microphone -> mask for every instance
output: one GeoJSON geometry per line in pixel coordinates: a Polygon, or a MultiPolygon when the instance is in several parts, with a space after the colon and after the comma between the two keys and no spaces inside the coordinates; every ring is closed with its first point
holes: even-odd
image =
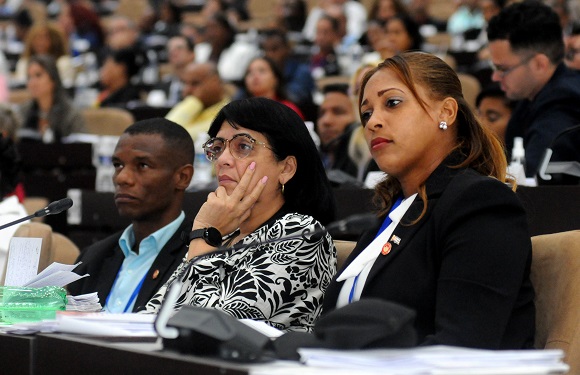
{"type": "Polygon", "coordinates": [[[0,230],[11,226],[30,219],[37,217],[43,217],[49,215],[57,214],[62,212],[70,208],[73,204],[72,199],[67,197],[57,201],[51,203],[46,207],[42,209],[37,211],[33,214],[8,223],[0,226],[0,230]]]}
{"type": "MultiPolygon", "coordinates": [[[[352,215],[342,220],[333,222],[326,227],[322,227],[312,232],[303,232],[280,238],[275,238],[263,241],[256,241],[249,244],[238,243],[230,247],[221,247],[214,251],[191,260],[189,264],[182,269],[168,287],[156,319],[154,323],[154,327],[159,336],[164,339],[164,345],[191,351],[200,349],[192,341],[196,328],[199,334],[202,329],[193,326],[191,315],[194,314],[193,310],[199,310],[203,308],[184,305],[172,318],[173,309],[177,301],[184,282],[183,278],[188,272],[190,268],[208,255],[214,255],[252,246],[261,246],[277,242],[301,238],[306,235],[312,236],[317,235],[323,235],[328,232],[331,236],[347,233],[360,232],[375,226],[379,223],[379,219],[373,214],[366,213],[352,215]],[[179,340],[183,334],[188,338],[187,344],[179,340]],[[184,345],[193,346],[185,349],[184,345]],[[187,320],[183,316],[188,316],[187,320]]],[[[250,333],[244,328],[239,327],[235,330],[230,327],[230,331],[236,331],[236,335],[227,340],[210,336],[209,340],[221,346],[215,349],[223,356],[230,351],[224,351],[223,346],[236,347],[239,355],[239,342],[244,340],[246,352],[244,356],[247,360],[260,358],[259,352],[265,348],[261,346],[263,342],[262,338],[250,333]],[[255,342],[254,346],[249,345],[248,342],[255,342]]],[[[207,330],[203,329],[204,342],[208,343],[207,330]]],[[[234,359],[229,353],[226,359],[234,359]]],[[[224,321],[225,317],[221,316],[218,320],[224,321]]],[[[216,314],[224,314],[220,310],[216,314]]],[[[229,321],[229,325],[237,324],[229,321]]],[[[232,320],[236,319],[228,315],[232,320]]]]}
{"type": "Polygon", "coordinates": [[[557,145],[557,141],[563,136],[567,136],[571,133],[580,131],[580,125],[575,125],[560,132],[551,142],[549,146],[545,151],[542,157],[537,173],[541,180],[546,181],[552,180],[552,174],[566,174],[578,177],[580,177],[580,162],[571,160],[567,161],[550,162],[550,160],[553,154],[554,147],[557,145]]]}

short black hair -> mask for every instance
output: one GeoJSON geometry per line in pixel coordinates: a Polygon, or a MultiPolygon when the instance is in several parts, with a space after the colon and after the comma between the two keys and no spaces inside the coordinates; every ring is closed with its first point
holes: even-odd
{"type": "Polygon", "coordinates": [[[222,108],[212,123],[208,132],[211,137],[215,137],[224,123],[229,123],[234,129],[238,126],[259,132],[266,137],[277,160],[282,160],[289,156],[294,156],[297,161],[297,170],[292,179],[285,184],[284,195],[286,208],[295,212],[312,216],[324,225],[334,220],[336,207],[333,191],[327,176],[318,151],[304,123],[294,111],[285,105],[276,101],[261,97],[240,100],[233,101],[222,108]]]}
{"type": "Polygon", "coordinates": [[[283,45],[288,46],[289,46],[288,38],[286,32],[282,30],[278,29],[267,29],[262,33],[260,39],[262,43],[263,41],[271,38],[275,39],[279,39],[282,43],[283,45]]]}
{"type": "Polygon", "coordinates": [[[530,51],[543,54],[547,56],[553,64],[558,64],[564,59],[564,45],[562,33],[563,33],[559,17],[552,8],[537,1],[528,0],[520,3],[515,3],[503,8],[501,12],[490,20],[487,30],[488,41],[492,42],[496,40],[508,40],[512,49],[515,53],[530,51]]]}
{"type": "Polygon", "coordinates": [[[516,101],[508,99],[505,93],[497,83],[492,83],[482,88],[476,98],[476,107],[478,108],[483,100],[483,99],[488,98],[495,98],[502,99],[505,105],[513,110],[515,107],[516,101]]]}
{"type": "Polygon", "coordinates": [[[345,83],[330,83],[322,87],[322,93],[325,95],[332,92],[336,92],[341,93],[347,96],[349,96],[349,85],[345,83]]]}
{"type": "Polygon", "coordinates": [[[134,123],[124,130],[123,134],[135,135],[144,134],[158,134],[164,139],[168,147],[174,151],[175,161],[180,165],[192,164],[195,156],[195,152],[193,140],[190,134],[180,125],[174,122],[164,118],[159,117],[139,121],[134,123]]]}
{"type": "Polygon", "coordinates": [[[136,75],[146,63],[146,59],[145,55],[136,49],[130,47],[116,50],[108,50],[106,57],[110,57],[117,63],[124,65],[126,68],[128,79],[136,75]]]}

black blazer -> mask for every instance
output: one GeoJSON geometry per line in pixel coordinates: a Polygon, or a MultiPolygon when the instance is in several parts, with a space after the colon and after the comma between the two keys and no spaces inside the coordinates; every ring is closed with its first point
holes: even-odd
{"type": "MultiPolygon", "coordinates": [[[[76,295],[97,292],[101,303],[104,307],[106,299],[110,292],[117,275],[125,258],[118,244],[122,231],[121,231],[94,244],[82,251],[76,262],[83,261],[74,271],[81,275],[87,274],[91,275],[68,285],[68,290],[72,295],[76,295]]],[[[182,261],[187,251],[186,243],[181,238],[182,232],[190,232],[193,223],[186,218],[181,225],[160,252],[147,273],[147,276],[135,301],[133,312],[142,309],[158,290],[169,278],[182,261]]]]}
{"type": "MultiPolygon", "coordinates": [[[[366,281],[361,298],[375,297],[402,304],[415,310],[417,314],[415,324],[418,334],[419,344],[439,344],[482,348],[505,349],[533,348],[535,324],[534,292],[529,277],[531,262],[531,243],[524,210],[515,194],[507,186],[492,178],[482,176],[470,169],[453,169],[440,165],[425,182],[428,200],[426,214],[416,223],[412,223],[422,213],[423,203],[418,195],[393,233],[401,239],[398,245],[390,239],[392,250],[387,256],[379,255],[366,281]]],[[[323,309],[325,313],[335,308],[342,283],[335,282],[339,272],[326,291],[323,309]]],[[[373,240],[380,225],[362,235],[351,255],[346,261],[343,270],[373,240]]]]}

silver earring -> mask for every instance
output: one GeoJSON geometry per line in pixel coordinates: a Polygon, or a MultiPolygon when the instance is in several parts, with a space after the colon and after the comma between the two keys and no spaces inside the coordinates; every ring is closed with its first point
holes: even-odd
{"type": "Polygon", "coordinates": [[[445,121],[441,121],[439,124],[439,128],[443,130],[446,130],[448,127],[446,122],[445,121]]]}

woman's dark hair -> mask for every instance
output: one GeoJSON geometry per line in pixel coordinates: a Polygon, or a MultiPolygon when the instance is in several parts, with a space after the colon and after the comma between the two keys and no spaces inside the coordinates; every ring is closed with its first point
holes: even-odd
{"type": "Polygon", "coordinates": [[[424,39],[419,30],[419,26],[415,20],[407,14],[403,13],[394,16],[388,21],[385,27],[388,27],[388,22],[398,19],[402,22],[405,29],[409,36],[412,40],[412,46],[407,50],[421,50],[422,46],[424,42],[424,39]]]}
{"type": "Polygon", "coordinates": [[[276,99],[282,100],[286,100],[287,96],[285,88],[285,79],[282,72],[271,58],[264,56],[260,56],[252,59],[249,64],[244,75],[243,85],[246,92],[249,97],[253,95],[249,92],[245,82],[245,79],[249,72],[249,68],[252,63],[257,60],[261,60],[266,62],[274,75],[277,81],[277,85],[275,89],[276,99]]]}
{"type": "Polygon", "coordinates": [[[228,36],[225,42],[225,46],[226,48],[230,46],[234,43],[236,34],[237,34],[237,30],[234,25],[231,24],[227,17],[225,13],[222,12],[218,12],[213,14],[211,18],[227,32],[228,36]]]}
{"type": "Polygon", "coordinates": [[[53,94],[55,99],[53,101],[58,100],[55,98],[62,96],[66,96],[66,92],[62,84],[57,65],[56,66],[56,61],[52,56],[48,55],[34,55],[29,57],[28,66],[35,64],[40,66],[44,71],[46,71],[54,85],[54,89],[53,94]]]}
{"type": "Polygon", "coordinates": [[[113,59],[116,63],[124,65],[126,69],[128,79],[130,79],[137,74],[145,63],[145,56],[133,48],[124,48],[117,50],[109,50],[107,56],[113,59]]]}
{"type": "Polygon", "coordinates": [[[332,189],[316,147],[304,123],[296,113],[284,104],[265,98],[256,97],[234,101],[222,108],[212,123],[208,132],[211,137],[215,137],[225,121],[235,128],[241,127],[259,132],[266,137],[277,160],[282,160],[288,156],[295,156],[297,163],[297,169],[295,175],[284,186],[285,208],[303,214],[310,215],[323,224],[327,224],[334,220],[336,206],[332,189]]]}

